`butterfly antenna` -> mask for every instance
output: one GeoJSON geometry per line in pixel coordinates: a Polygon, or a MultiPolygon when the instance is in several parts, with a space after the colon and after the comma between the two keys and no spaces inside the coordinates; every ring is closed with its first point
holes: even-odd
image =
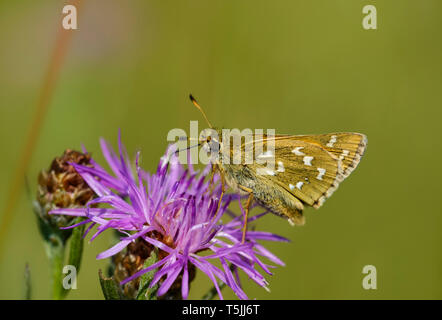
{"type": "Polygon", "coordinates": [[[190,146],[186,148],[182,149],[177,149],[174,153],[176,154],[180,152],[189,150],[196,147],[198,147],[202,144],[195,144],[197,145],[190,146]]]}
{"type": "Polygon", "coordinates": [[[195,98],[194,98],[192,94],[190,94],[189,97],[192,102],[197,109],[201,112],[207,123],[211,129],[213,128],[205,113],[201,107],[197,102],[195,98]]]}
{"type": "Polygon", "coordinates": [[[202,144],[195,144],[197,145],[193,145],[183,149],[177,149],[177,150],[172,152],[168,152],[167,156],[166,157],[166,162],[169,162],[172,156],[177,154],[183,151],[186,151],[196,147],[198,147],[202,144]]]}

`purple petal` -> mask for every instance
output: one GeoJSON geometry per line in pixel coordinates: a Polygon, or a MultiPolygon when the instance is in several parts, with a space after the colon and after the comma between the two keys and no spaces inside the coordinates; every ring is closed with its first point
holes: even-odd
{"type": "Polygon", "coordinates": [[[186,261],[184,263],[184,267],[182,281],[181,290],[183,299],[187,301],[189,288],[188,277],[188,265],[187,258],[186,261]]]}
{"type": "Polygon", "coordinates": [[[158,291],[158,296],[161,296],[167,292],[170,287],[174,282],[178,276],[181,271],[183,266],[180,263],[179,265],[175,267],[174,271],[170,274],[169,274],[167,278],[162,284],[158,291]]]}
{"type": "Polygon", "coordinates": [[[96,259],[102,259],[107,258],[113,255],[114,255],[124,249],[131,241],[132,240],[125,240],[121,241],[109,249],[97,255],[96,259]]]}

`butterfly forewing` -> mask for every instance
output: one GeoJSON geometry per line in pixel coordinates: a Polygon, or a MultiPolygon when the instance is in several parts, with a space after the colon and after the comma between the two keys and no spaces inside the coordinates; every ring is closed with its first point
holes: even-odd
{"type": "MultiPolygon", "coordinates": [[[[267,179],[271,182],[283,187],[288,193],[308,205],[319,208],[322,204],[336,189],[341,181],[356,167],[365,148],[366,142],[365,136],[357,133],[333,133],[335,134],[295,136],[274,136],[274,169],[268,173],[267,179]]],[[[267,150],[267,141],[273,137],[264,137],[264,150],[267,150]]],[[[254,168],[259,169],[260,164],[254,164],[254,168]]]]}
{"type": "Polygon", "coordinates": [[[365,135],[358,133],[336,133],[316,135],[309,135],[297,136],[298,139],[308,142],[317,144],[337,157],[341,161],[341,165],[344,177],[347,177],[357,166],[365,150],[367,142],[367,139],[365,135]]]}

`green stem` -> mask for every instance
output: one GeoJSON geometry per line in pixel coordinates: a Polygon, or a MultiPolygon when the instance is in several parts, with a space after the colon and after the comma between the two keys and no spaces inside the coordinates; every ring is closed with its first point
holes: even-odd
{"type": "Polygon", "coordinates": [[[52,236],[49,242],[46,242],[46,249],[50,264],[50,273],[52,293],[51,294],[53,300],[60,300],[64,298],[65,294],[65,290],[63,287],[63,274],[64,260],[65,246],[62,240],[56,236],[52,236]]]}
{"type": "Polygon", "coordinates": [[[32,292],[31,279],[30,268],[27,262],[25,266],[24,278],[25,282],[25,286],[24,299],[27,300],[31,300],[32,292]]]}

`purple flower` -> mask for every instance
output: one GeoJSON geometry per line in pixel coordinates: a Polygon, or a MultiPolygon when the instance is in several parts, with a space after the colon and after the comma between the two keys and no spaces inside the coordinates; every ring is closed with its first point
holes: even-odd
{"type": "MultiPolygon", "coordinates": [[[[125,279],[121,284],[126,283],[153,269],[158,269],[150,285],[160,284],[158,295],[164,295],[181,274],[181,286],[182,298],[187,299],[189,288],[189,264],[193,265],[207,275],[214,284],[222,300],[222,294],[217,282],[220,280],[229,286],[240,299],[248,299],[239,282],[238,270],[242,270],[251,279],[266,289],[268,282],[258,270],[257,265],[269,275],[271,266],[262,261],[263,257],[279,266],[285,264],[256,241],[259,240],[288,241],[284,238],[267,232],[247,231],[245,243],[241,243],[242,229],[242,216],[236,216],[227,223],[222,223],[220,219],[234,199],[238,199],[237,195],[226,195],[218,210],[221,188],[218,175],[215,177],[213,186],[205,178],[211,169],[209,165],[199,174],[190,164],[186,170],[179,162],[174,146],[170,146],[161,160],[154,175],[143,171],[139,165],[139,152],[136,157],[135,166],[136,175],[132,173],[131,166],[119,135],[119,157],[105,141],[101,140],[102,151],[115,176],[110,175],[94,161],[93,168],[71,163],[98,197],[90,201],[85,208],[75,209],[56,209],[49,214],[56,214],[87,217],[81,224],[92,222],[86,232],[96,225],[97,229],[91,240],[107,229],[116,229],[124,235],[115,246],[97,255],[97,259],[107,258],[116,254],[137,239],[141,239],[164,252],[159,261],[125,279]],[[107,208],[97,208],[98,204],[106,204],[107,208]],[[216,261],[220,263],[221,268],[214,265],[216,261]],[[198,255],[205,250],[205,256],[198,255]]],[[[264,212],[249,219],[252,222],[268,212],[264,212]]]]}

